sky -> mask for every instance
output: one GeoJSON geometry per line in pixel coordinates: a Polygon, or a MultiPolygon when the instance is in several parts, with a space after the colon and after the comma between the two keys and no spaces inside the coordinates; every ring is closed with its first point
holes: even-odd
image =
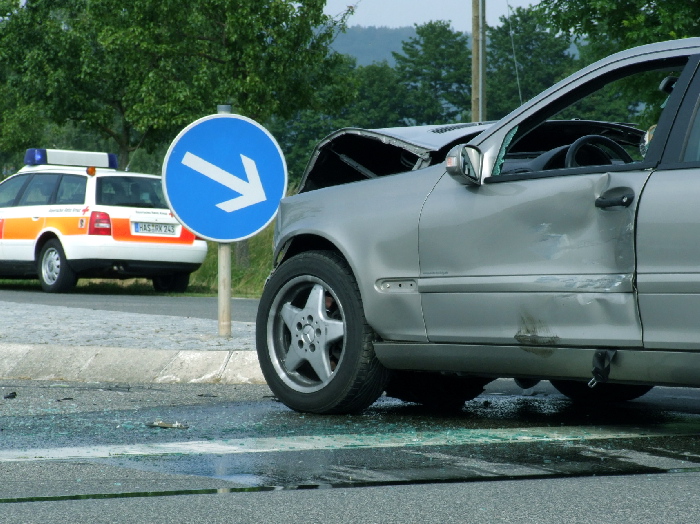
{"type": "MultiPolygon", "coordinates": [[[[326,0],[325,13],[334,16],[340,14],[350,5],[356,5],[355,14],[348,20],[348,25],[398,27],[411,26],[428,22],[432,20],[446,20],[451,22],[453,29],[463,32],[471,32],[472,20],[472,0],[326,0]]],[[[512,9],[538,4],[540,0],[485,0],[486,21],[488,25],[494,26],[499,25],[500,16],[507,16],[509,4],[512,9]]]]}

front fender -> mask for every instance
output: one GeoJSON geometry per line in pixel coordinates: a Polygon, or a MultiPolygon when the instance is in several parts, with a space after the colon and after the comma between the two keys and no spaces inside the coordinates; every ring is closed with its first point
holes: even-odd
{"type": "Polygon", "coordinates": [[[438,167],[307,192],[283,199],[280,205],[275,232],[275,259],[280,260],[305,249],[334,249],[347,260],[357,281],[368,322],[383,339],[425,340],[426,336],[419,295],[416,289],[392,287],[381,286],[380,282],[393,281],[408,281],[419,276],[418,241],[418,223],[424,200],[445,170],[438,167]]]}

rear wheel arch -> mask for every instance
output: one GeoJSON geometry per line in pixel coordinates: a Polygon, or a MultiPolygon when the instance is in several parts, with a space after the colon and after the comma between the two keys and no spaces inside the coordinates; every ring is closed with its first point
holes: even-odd
{"type": "Polygon", "coordinates": [[[40,254],[45,244],[49,241],[54,239],[60,242],[61,240],[56,233],[50,231],[46,231],[40,235],[35,244],[34,251],[34,259],[38,262],[40,254]]]}

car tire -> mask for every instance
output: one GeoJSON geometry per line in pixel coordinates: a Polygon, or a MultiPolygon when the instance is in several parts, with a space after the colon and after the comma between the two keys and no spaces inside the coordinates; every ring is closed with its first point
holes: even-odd
{"type": "Polygon", "coordinates": [[[612,403],[629,401],[640,397],[649,392],[654,387],[647,385],[637,385],[606,383],[598,383],[591,389],[586,382],[566,380],[551,380],[550,382],[555,389],[573,401],[583,403],[612,403]]]}
{"type": "Polygon", "coordinates": [[[371,405],[384,391],[389,374],[376,357],[373,344],[376,336],[365,319],[362,302],[356,281],[346,261],[332,251],[310,251],[295,256],[280,265],[273,273],[266,284],[260,301],[256,323],[256,339],[258,356],[262,372],[270,388],[280,401],[295,411],[326,414],[359,412],[371,405]]]}
{"type": "Polygon", "coordinates": [[[69,265],[60,241],[56,239],[51,239],[45,243],[40,252],[39,259],[37,265],[37,271],[41,286],[43,291],[53,293],[64,293],[72,290],[77,282],[77,275],[69,265]]]}
{"type": "Polygon", "coordinates": [[[466,402],[475,398],[483,392],[484,388],[492,379],[441,374],[437,373],[410,371],[393,371],[392,375],[386,390],[386,395],[407,402],[422,404],[434,410],[446,412],[461,410],[466,402]]]}
{"type": "Polygon", "coordinates": [[[189,285],[190,273],[174,273],[176,274],[161,275],[153,277],[152,282],[154,289],[158,292],[185,293],[189,285]]]}

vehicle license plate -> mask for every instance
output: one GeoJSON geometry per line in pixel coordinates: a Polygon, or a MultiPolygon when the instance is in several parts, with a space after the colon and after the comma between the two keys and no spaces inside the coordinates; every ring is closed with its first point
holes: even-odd
{"type": "Polygon", "coordinates": [[[135,222],[134,225],[134,232],[144,234],[151,234],[176,235],[176,226],[172,224],[144,223],[135,222]]]}

